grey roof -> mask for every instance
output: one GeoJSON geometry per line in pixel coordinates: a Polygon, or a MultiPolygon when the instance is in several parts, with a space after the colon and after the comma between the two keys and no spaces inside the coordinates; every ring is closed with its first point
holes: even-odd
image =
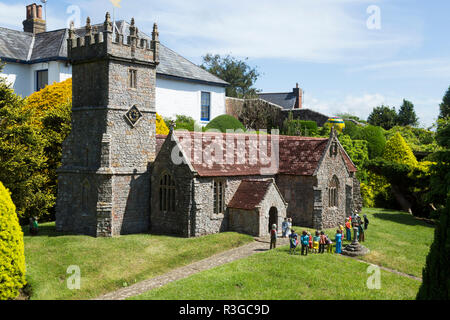
{"type": "Polygon", "coordinates": [[[295,105],[297,97],[296,96],[293,92],[288,92],[290,93],[262,93],[258,94],[258,97],[263,100],[267,101],[282,107],[283,109],[288,110],[292,109],[296,106],[295,105]]]}
{"type": "Polygon", "coordinates": [[[0,57],[4,59],[4,58],[8,58],[16,60],[24,61],[28,61],[28,56],[32,42],[33,38],[32,34],[4,28],[0,27],[0,57]]]}
{"type": "MultiPolygon", "coordinates": [[[[26,63],[28,64],[45,61],[67,60],[67,45],[68,29],[62,29],[38,34],[34,35],[30,33],[3,28],[0,27],[0,59],[12,62],[26,63]]],[[[173,79],[191,81],[227,87],[228,83],[203,69],[161,44],[160,47],[160,63],[157,68],[157,72],[158,76],[173,79]]],[[[120,33],[124,34],[124,40],[129,34],[129,24],[124,20],[115,22],[120,33]]],[[[85,28],[79,28],[75,30],[77,36],[83,37],[85,34],[85,28]]],[[[139,37],[144,39],[151,40],[149,36],[144,33],[139,31],[139,37]]],[[[97,28],[99,32],[103,32],[103,23],[92,26],[97,28]]]]}

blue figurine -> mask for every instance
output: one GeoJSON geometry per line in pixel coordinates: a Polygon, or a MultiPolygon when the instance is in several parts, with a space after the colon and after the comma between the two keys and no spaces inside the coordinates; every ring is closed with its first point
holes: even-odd
{"type": "Polygon", "coordinates": [[[335,252],[337,254],[342,254],[342,239],[343,235],[342,234],[342,230],[337,230],[336,238],[335,240],[336,244],[335,249],[336,247],[335,252]]]}

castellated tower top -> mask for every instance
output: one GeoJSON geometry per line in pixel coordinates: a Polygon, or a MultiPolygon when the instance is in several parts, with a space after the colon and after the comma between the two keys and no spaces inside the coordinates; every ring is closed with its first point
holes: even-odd
{"type": "Polygon", "coordinates": [[[78,62],[85,62],[91,60],[106,59],[113,59],[132,61],[137,64],[148,64],[157,65],[159,62],[159,36],[156,24],[154,25],[152,35],[152,41],[139,37],[139,31],[135,24],[134,17],[131,21],[129,29],[129,36],[125,36],[119,32],[113,33],[113,25],[110,14],[106,13],[104,24],[99,26],[101,30],[99,33],[99,28],[91,25],[91,20],[88,16],[84,30],[84,35],[79,35],[83,33],[83,29],[79,29],[75,30],[73,23],[71,23],[68,40],[68,56],[70,61],[75,64],[78,62]]]}

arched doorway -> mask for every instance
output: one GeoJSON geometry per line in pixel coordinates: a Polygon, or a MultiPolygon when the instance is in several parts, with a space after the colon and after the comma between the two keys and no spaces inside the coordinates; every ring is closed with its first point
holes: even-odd
{"type": "Polygon", "coordinates": [[[278,223],[278,212],[277,208],[273,207],[272,207],[269,212],[269,223],[268,227],[269,233],[271,230],[273,225],[275,224],[277,225],[277,229],[279,228],[278,223]]]}

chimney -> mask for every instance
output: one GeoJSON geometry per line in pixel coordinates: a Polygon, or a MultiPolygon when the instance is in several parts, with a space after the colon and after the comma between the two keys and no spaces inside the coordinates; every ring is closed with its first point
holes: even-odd
{"type": "Polygon", "coordinates": [[[42,5],[36,5],[36,3],[33,3],[33,4],[26,6],[26,20],[23,21],[24,31],[25,32],[27,32],[35,34],[46,32],[46,22],[47,21],[43,20],[42,13],[42,5]]]}
{"type": "Polygon", "coordinates": [[[296,97],[296,102],[294,108],[295,109],[302,109],[303,105],[303,90],[299,88],[299,84],[297,82],[296,86],[297,87],[293,89],[293,93],[296,97]]]}

